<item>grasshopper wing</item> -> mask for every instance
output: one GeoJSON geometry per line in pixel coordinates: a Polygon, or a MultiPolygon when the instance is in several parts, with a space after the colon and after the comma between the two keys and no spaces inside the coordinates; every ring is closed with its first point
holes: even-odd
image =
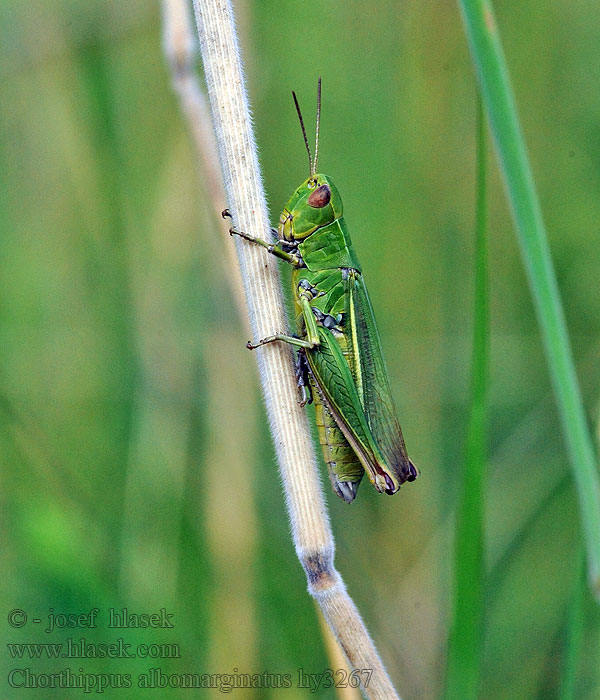
{"type": "Polygon", "coordinates": [[[307,358],[313,377],[327,407],[350,445],[363,465],[370,479],[378,491],[393,494],[399,487],[397,480],[393,478],[369,426],[359,393],[349,366],[333,333],[325,328],[319,326],[320,345],[307,353],[307,358]]]}
{"type": "Polygon", "coordinates": [[[419,472],[409,459],[395,409],[374,315],[366,287],[361,274],[350,268],[347,275],[348,295],[347,323],[350,327],[349,339],[352,345],[352,354],[355,359],[354,376],[357,388],[371,434],[387,468],[391,473],[397,489],[406,481],[413,481],[419,472]]]}

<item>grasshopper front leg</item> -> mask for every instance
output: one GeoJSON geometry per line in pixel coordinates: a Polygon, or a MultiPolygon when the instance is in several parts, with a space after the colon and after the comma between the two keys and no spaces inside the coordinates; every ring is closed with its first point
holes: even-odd
{"type": "MultiPolygon", "coordinates": [[[[226,218],[233,219],[233,218],[229,210],[230,209],[225,208],[221,213],[222,218],[224,219],[226,218]]],[[[277,240],[278,240],[278,232],[276,228],[270,227],[270,231],[273,237],[277,240]]]]}
{"type": "Polygon", "coordinates": [[[311,308],[307,296],[302,296],[301,301],[307,334],[307,340],[297,338],[284,334],[276,334],[265,338],[254,344],[248,341],[246,347],[251,350],[255,349],[260,346],[273,342],[278,341],[286,342],[297,348],[296,375],[296,380],[301,394],[300,405],[304,406],[308,403],[312,403],[313,399],[311,387],[309,381],[309,376],[308,363],[306,357],[306,351],[316,348],[320,343],[315,315],[311,308]]]}
{"type": "Polygon", "coordinates": [[[254,344],[250,341],[245,345],[248,349],[253,350],[263,345],[278,341],[286,342],[295,347],[306,349],[313,349],[319,345],[320,341],[315,316],[311,308],[307,296],[301,296],[300,298],[307,336],[307,340],[298,338],[285,334],[275,334],[262,339],[254,344]]]}
{"type": "Polygon", "coordinates": [[[250,350],[258,349],[258,347],[278,341],[285,342],[295,347],[307,349],[311,349],[315,346],[311,342],[285,334],[273,334],[275,335],[268,336],[254,343],[250,341],[246,342],[246,347],[250,350]]]}
{"type": "MultiPolygon", "coordinates": [[[[234,227],[230,227],[229,232],[230,235],[236,235],[250,242],[260,246],[266,248],[269,253],[297,267],[303,266],[303,262],[299,255],[285,251],[278,245],[282,242],[280,240],[275,244],[269,242],[265,240],[239,230],[234,227]]],[[[227,217],[232,218],[229,212],[226,208],[222,213],[223,218],[227,217]]]]}

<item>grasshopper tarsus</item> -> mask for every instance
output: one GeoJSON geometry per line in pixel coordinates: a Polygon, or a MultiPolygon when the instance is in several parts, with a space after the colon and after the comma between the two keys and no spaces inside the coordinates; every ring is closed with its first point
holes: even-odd
{"type": "Polygon", "coordinates": [[[250,242],[257,243],[260,245],[259,241],[251,235],[239,230],[235,226],[229,227],[229,235],[232,236],[236,235],[250,242]]]}
{"type": "Polygon", "coordinates": [[[225,208],[221,213],[221,215],[223,219],[228,218],[232,219],[232,216],[228,208],[225,208]]]}
{"type": "Polygon", "coordinates": [[[280,334],[277,334],[260,339],[257,343],[253,343],[249,340],[246,345],[246,348],[250,350],[254,350],[260,347],[277,341],[278,340],[287,338],[288,337],[280,334]]]}

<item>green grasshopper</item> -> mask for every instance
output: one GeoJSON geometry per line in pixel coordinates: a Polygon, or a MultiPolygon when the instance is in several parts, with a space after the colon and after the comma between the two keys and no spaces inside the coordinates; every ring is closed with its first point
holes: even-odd
{"type": "Polygon", "coordinates": [[[280,340],[298,348],[297,379],[302,395],[302,405],[314,401],[319,438],[331,481],[336,494],[348,503],[353,501],[365,470],[376,489],[381,493],[394,494],[404,482],[414,480],[419,472],[409,458],[395,410],[373,312],[358,260],[345,223],[340,195],[330,177],[317,172],[322,81],[318,80],[315,153],[313,161],[297,97],[293,94],[309,159],[310,175],[296,190],[281,213],[276,240],[271,243],[232,228],[229,232],[266,248],[269,252],[293,266],[292,283],[298,337],[285,334],[277,334],[246,345],[249,349],[280,340]]]}

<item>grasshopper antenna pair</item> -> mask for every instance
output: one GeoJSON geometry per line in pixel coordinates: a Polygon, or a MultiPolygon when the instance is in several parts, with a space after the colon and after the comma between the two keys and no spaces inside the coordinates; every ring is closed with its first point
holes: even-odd
{"type": "Polygon", "coordinates": [[[321,105],[321,77],[318,78],[317,99],[316,126],[315,145],[315,152],[314,161],[312,158],[301,110],[299,104],[295,91],[291,91],[300,122],[305,144],[309,159],[309,169],[311,175],[315,175],[318,161],[319,136],[321,105]]]}

